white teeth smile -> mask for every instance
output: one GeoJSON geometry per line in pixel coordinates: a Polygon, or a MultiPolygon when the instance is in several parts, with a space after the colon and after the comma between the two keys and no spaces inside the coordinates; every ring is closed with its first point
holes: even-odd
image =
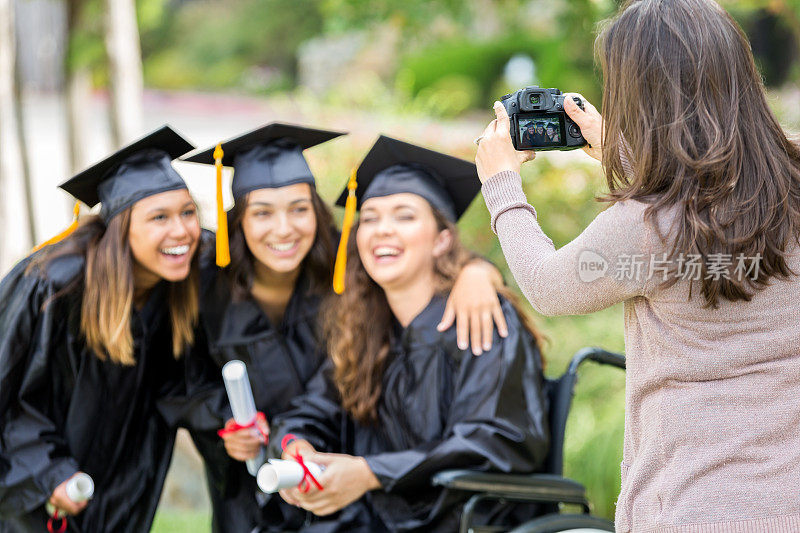
{"type": "Polygon", "coordinates": [[[180,246],[177,246],[169,248],[161,249],[161,252],[167,255],[183,255],[189,252],[190,246],[188,245],[184,245],[180,246]]]}
{"type": "Polygon", "coordinates": [[[297,241],[286,243],[279,243],[267,244],[272,249],[280,252],[284,252],[292,249],[297,243],[297,241]]]}
{"type": "Polygon", "coordinates": [[[374,250],[374,254],[378,257],[393,256],[397,256],[401,252],[397,248],[389,247],[379,247],[374,250]]]}

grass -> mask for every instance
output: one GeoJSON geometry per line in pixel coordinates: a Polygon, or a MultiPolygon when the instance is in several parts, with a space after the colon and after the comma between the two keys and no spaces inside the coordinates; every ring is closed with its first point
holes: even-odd
{"type": "Polygon", "coordinates": [[[211,532],[210,524],[211,520],[210,512],[166,509],[161,508],[157,513],[151,531],[153,533],[184,533],[188,532],[197,533],[211,532]]]}

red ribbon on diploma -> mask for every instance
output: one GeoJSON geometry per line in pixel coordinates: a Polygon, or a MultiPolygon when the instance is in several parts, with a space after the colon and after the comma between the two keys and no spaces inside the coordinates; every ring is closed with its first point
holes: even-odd
{"type": "MultiPolygon", "coordinates": [[[[318,490],[322,491],[323,487],[322,486],[311,472],[306,465],[303,458],[298,451],[295,455],[290,454],[301,467],[304,473],[302,481],[298,484],[298,488],[301,492],[306,493],[311,489],[311,483],[313,483],[318,490]]],[[[281,449],[285,451],[286,448],[291,441],[296,440],[295,434],[288,434],[281,440],[281,449]]]]}
{"type": "Polygon", "coordinates": [[[224,428],[217,431],[218,437],[223,437],[228,434],[236,432],[240,430],[254,427],[258,430],[262,437],[265,445],[269,442],[269,433],[265,433],[257,423],[262,422],[266,423],[266,418],[263,412],[257,412],[255,418],[247,424],[243,425],[236,423],[234,419],[229,420],[225,425],[224,428]]]}
{"type": "Polygon", "coordinates": [[[47,528],[49,533],[64,533],[67,528],[67,520],[65,516],[59,516],[57,508],[53,514],[48,520],[47,524],[47,528]],[[56,529],[54,526],[54,520],[61,520],[60,526],[56,529]]]}

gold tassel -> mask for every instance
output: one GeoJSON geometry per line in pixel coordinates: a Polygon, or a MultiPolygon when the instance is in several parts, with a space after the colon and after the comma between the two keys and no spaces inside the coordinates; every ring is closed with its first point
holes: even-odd
{"type": "Polygon", "coordinates": [[[60,242],[74,232],[78,226],[78,222],[80,211],[80,202],[76,202],[73,211],[73,220],[67,228],[58,234],[33,248],[32,253],[38,251],[46,246],[60,242]]]}
{"type": "Polygon", "coordinates": [[[223,204],[222,177],[222,160],[224,153],[220,143],[215,148],[213,155],[215,160],[216,174],[216,196],[217,218],[216,247],[216,265],[223,268],[230,264],[230,255],[228,239],[227,217],[223,204]]]}
{"type": "Polygon", "coordinates": [[[357,205],[357,199],[355,193],[357,186],[356,173],[357,169],[354,167],[347,185],[348,191],[348,196],[346,201],[345,210],[340,241],[335,262],[333,277],[333,289],[336,294],[343,294],[345,287],[344,279],[347,259],[347,248],[349,236],[355,216],[357,205]]]}

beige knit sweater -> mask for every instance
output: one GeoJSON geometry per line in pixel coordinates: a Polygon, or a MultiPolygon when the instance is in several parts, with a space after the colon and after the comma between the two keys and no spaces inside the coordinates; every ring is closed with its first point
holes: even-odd
{"type": "MultiPolygon", "coordinates": [[[[658,287],[665,270],[664,249],[656,233],[643,221],[644,204],[633,201],[616,203],[599,215],[580,236],[558,250],[539,227],[533,207],[528,205],[517,172],[501,172],[484,183],[482,191],[509,266],[525,296],[539,313],[550,315],[586,314],[623,301],[627,372],[622,484],[616,511],[616,531],[711,532],[800,532],[800,280],[775,280],[749,302],[722,301],[718,310],[704,308],[696,283],[689,301],[690,279],[696,279],[695,258],[685,257],[675,285],[665,291],[658,287]]],[[[752,258],[720,258],[712,263],[730,266],[725,275],[739,275],[758,262],[752,258]]],[[[789,267],[800,274],[800,251],[793,247],[789,267]]],[[[675,212],[661,215],[658,224],[668,229],[675,212]]]]}

